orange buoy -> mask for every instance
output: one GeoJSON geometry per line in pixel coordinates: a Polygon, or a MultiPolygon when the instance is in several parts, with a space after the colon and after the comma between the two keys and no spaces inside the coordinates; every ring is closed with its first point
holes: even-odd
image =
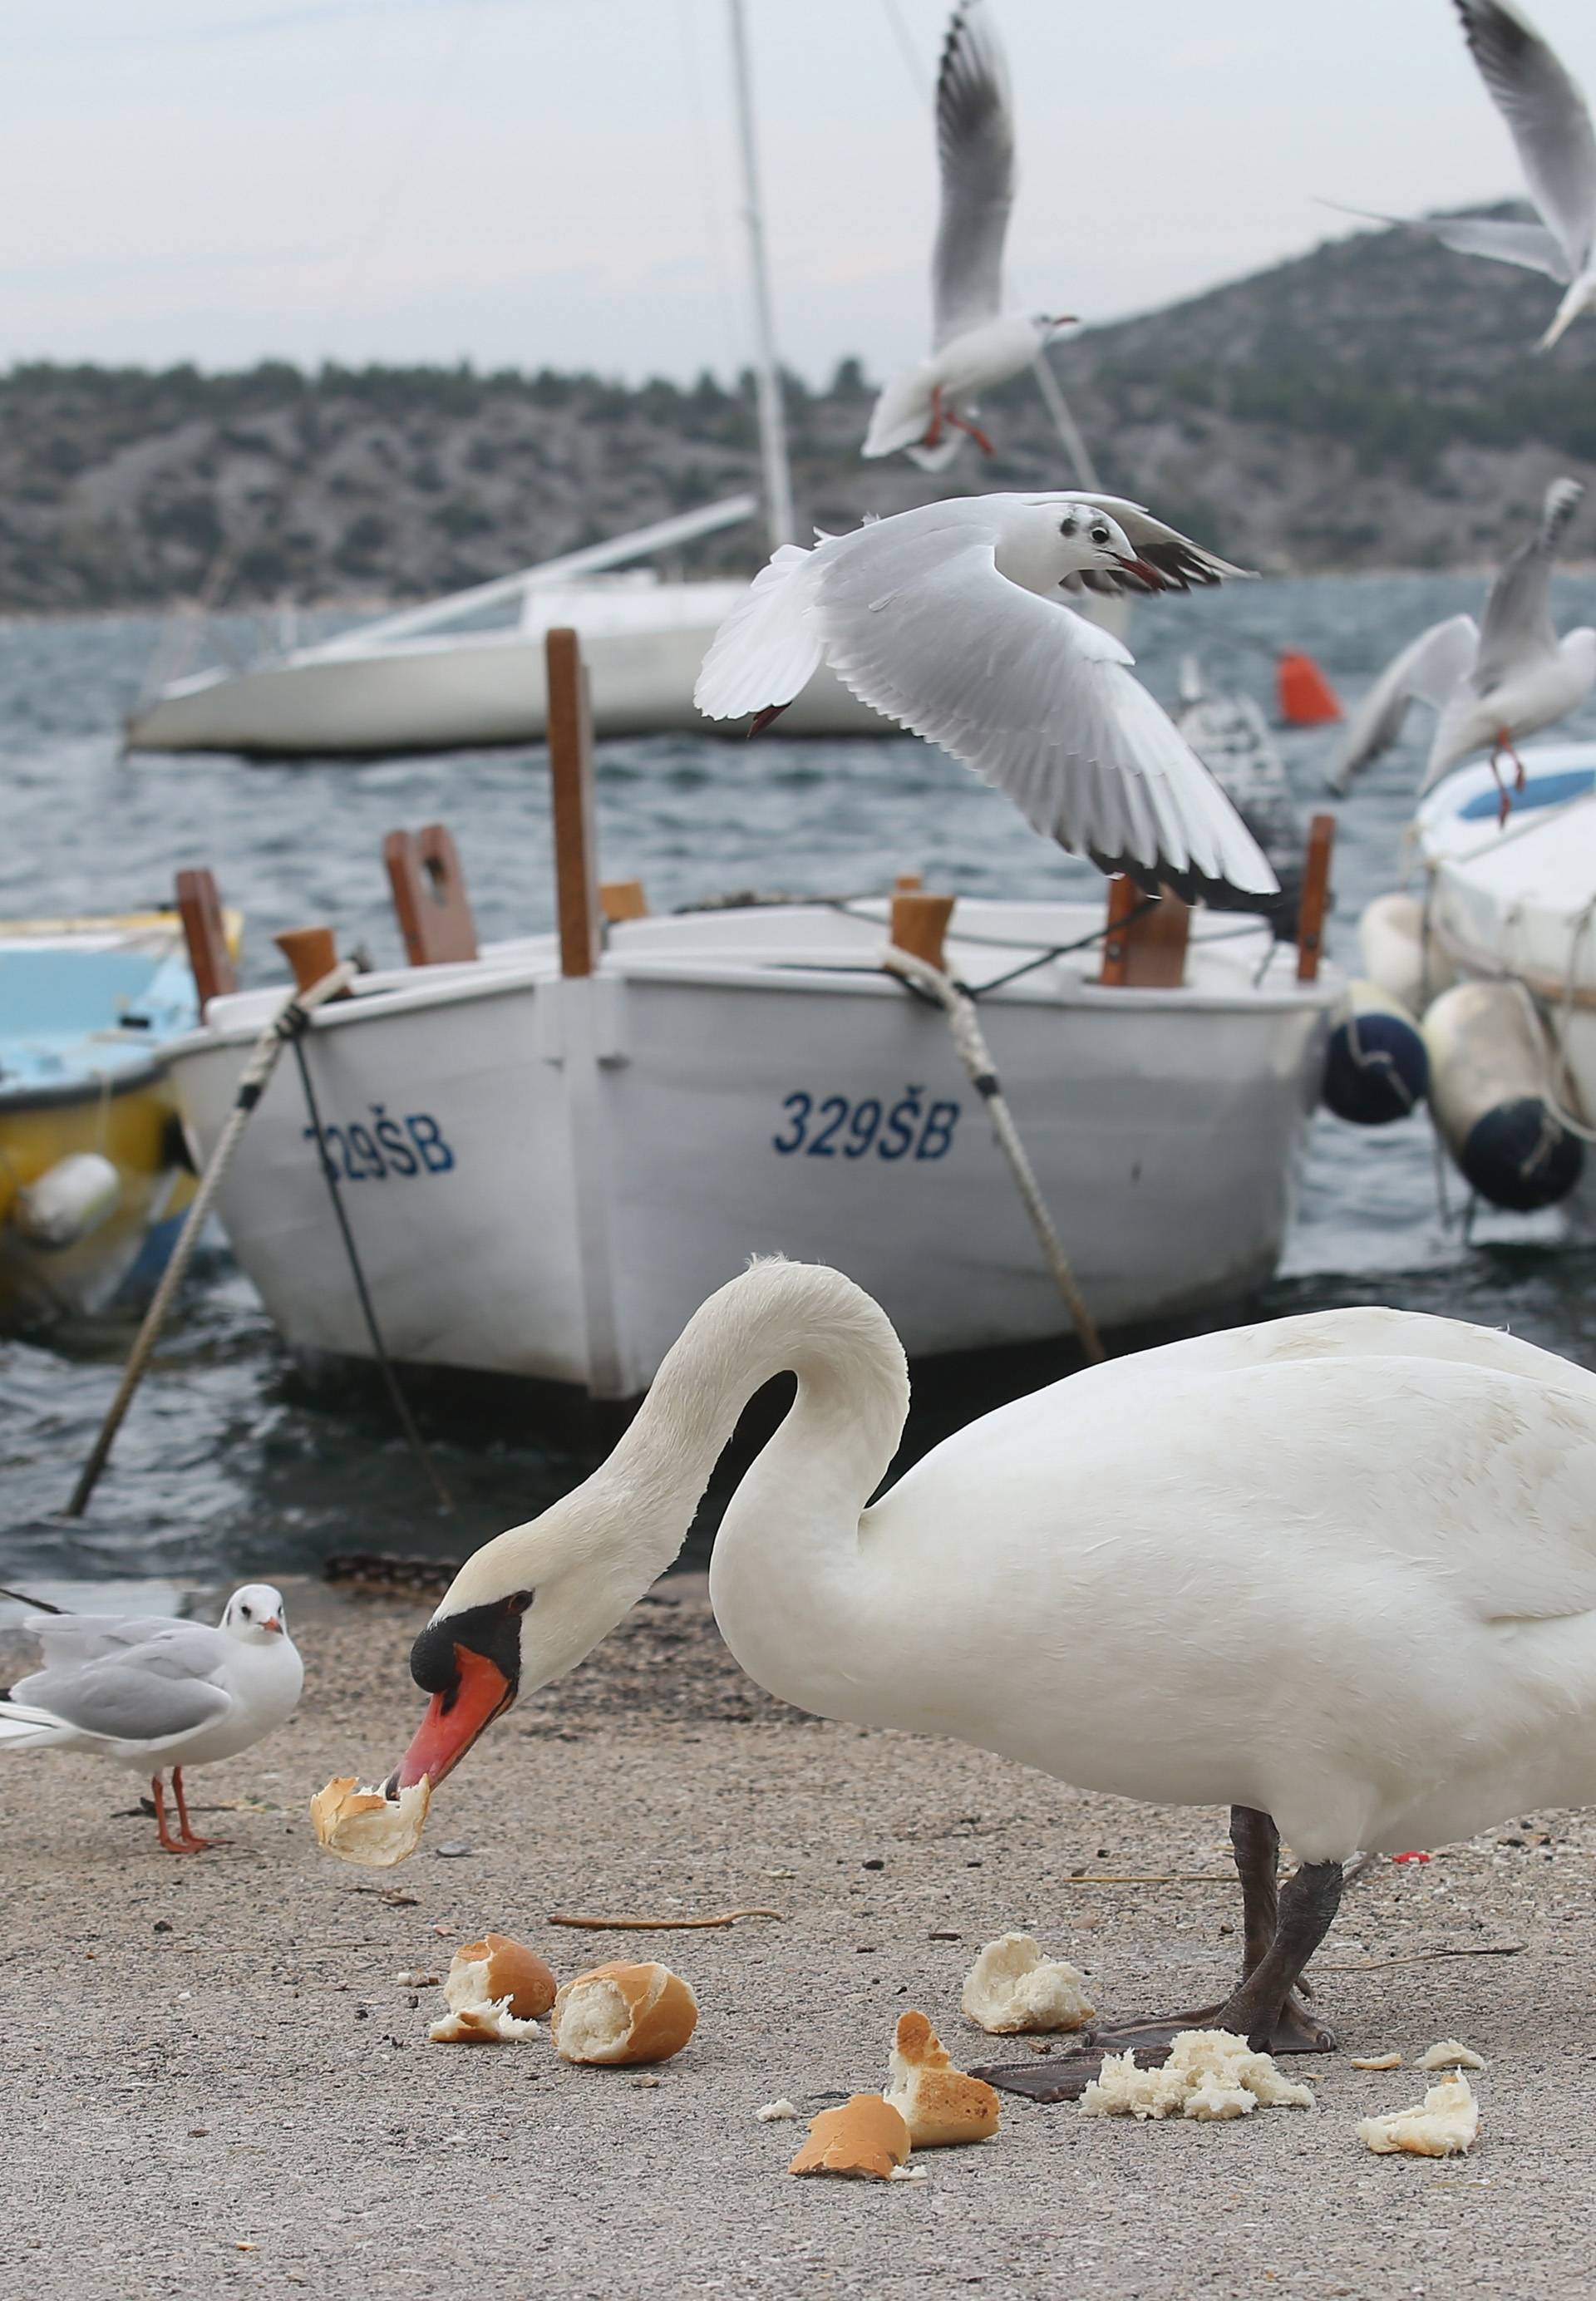
{"type": "Polygon", "coordinates": [[[1277,691],[1281,718],[1286,725],[1308,726],[1341,721],[1345,714],[1333,689],[1314,659],[1300,651],[1281,650],[1277,659],[1277,691]]]}

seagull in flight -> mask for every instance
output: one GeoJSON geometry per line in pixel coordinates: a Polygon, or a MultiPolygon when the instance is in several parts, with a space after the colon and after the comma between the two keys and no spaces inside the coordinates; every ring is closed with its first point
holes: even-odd
{"type": "Polygon", "coordinates": [[[1015,142],[1011,94],[1003,49],[985,0],[965,0],[951,18],[939,74],[935,108],[941,205],[932,266],[933,348],[931,356],[891,380],[877,400],[861,454],[870,459],[904,449],[927,471],[945,468],[968,435],[990,456],[995,450],[974,418],[976,395],[1032,366],[1047,341],[1073,317],[1006,312],[1003,293],[1003,251],[1015,188],[1015,142]]]}
{"type": "Polygon", "coordinates": [[[785,708],[823,660],[867,706],[947,749],[1010,796],[1033,829],[1143,889],[1252,909],[1278,891],[1274,871],[1218,786],[1132,672],[1129,650],[1065,603],[1085,586],[1101,590],[1184,590],[1243,574],[1134,505],[1116,498],[1047,493],[975,496],[918,507],[818,541],[814,550],[782,545],[716,633],[699,674],[694,700],[712,720],[754,715],[755,733],[785,708]]]}
{"type": "Polygon", "coordinates": [[[303,1683],[303,1662],[287,1630],[281,1594],[270,1585],[241,1586],[229,1600],[217,1627],[158,1617],[127,1618],[44,1611],[29,1616],[23,1625],[43,1646],[44,1666],[0,1694],[0,1753],[53,1748],[96,1753],[150,1777],[160,1845],[171,1853],[196,1852],[213,1843],[191,1830],[185,1797],[182,1770],[240,1753],[287,1719],[297,1703],[303,1683]],[[170,1766],[180,1834],[172,1837],[168,1823],[162,1770],[170,1766]]]}
{"type": "Polygon", "coordinates": [[[1542,351],[1555,345],[1575,318],[1596,306],[1596,139],[1584,95],[1553,50],[1514,0],[1454,0],[1474,61],[1513,138],[1539,222],[1484,217],[1374,218],[1424,232],[1453,251],[1497,260],[1544,273],[1566,289],[1556,314],[1535,347],[1542,351]]]}
{"type": "Polygon", "coordinates": [[[1559,639],[1551,619],[1548,589],[1558,545],[1584,492],[1577,481],[1559,478],[1548,489],[1537,532],[1505,562],[1489,594],[1482,627],[1466,613],[1440,622],[1416,639],[1387,666],[1353,717],[1330,764],[1330,787],[1344,795],[1357,773],[1395,743],[1413,699],[1425,702],[1440,714],[1421,793],[1476,751],[1487,749],[1500,793],[1500,821],[1505,824],[1512,803],[1499,764],[1504,755],[1512,761],[1522,790],[1525,770],[1515,746],[1517,740],[1562,719],[1588,696],[1596,683],[1596,630],[1581,626],[1559,639]]]}

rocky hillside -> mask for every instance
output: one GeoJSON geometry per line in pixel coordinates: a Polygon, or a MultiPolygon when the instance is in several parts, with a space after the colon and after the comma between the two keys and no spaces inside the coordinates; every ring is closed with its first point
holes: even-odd
{"type": "MultiPolygon", "coordinates": [[[[0,608],[35,609],[155,604],[206,592],[233,600],[404,598],[464,585],[755,483],[758,465],[748,384],[649,382],[634,390],[590,375],[382,368],[305,373],[273,363],[236,375],[28,365],[0,378],[0,608]]],[[[1479,563],[1517,531],[1555,471],[1596,480],[1596,322],[1580,322],[1549,358],[1529,349],[1556,305],[1551,282],[1448,253],[1416,237],[1383,230],[1340,243],[1163,312],[1082,333],[1053,356],[1108,484],[1138,496],[1234,556],[1273,571],[1479,563]]],[[[911,465],[857,462],[871,389],[848,361],[823,392],[793,384],[790,400],[799,505],[823,525],[926,499],[928,482],[911,465]]],[[[1062,460],[1033,385],[1010,385],[989,410],[1000,454],[979,468],[972,452],[941,488],[1064,484],[1062,460]]],[[[756,543],[748,530],[695,548],[696,566],[750,566],[756,543]]]]}

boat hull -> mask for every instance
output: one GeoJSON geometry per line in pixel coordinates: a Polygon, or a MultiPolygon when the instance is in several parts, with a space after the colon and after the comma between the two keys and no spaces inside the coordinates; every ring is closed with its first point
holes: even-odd
{"type": "MultiPolygon", "coordinates": [[[[544,741],[547,718],[542,626],[534,631],[418,641],[366,653],[306,652],[233,674],[207,674],[177,683],[130,717],[124,736],[129,749],[161,751],[205,750],[260,756],[363,756],[522,744],[544,741]]],[[[589,670],[595,732],[602,738],[674,732],[741,734],[743,727],[708,723],[692,705],[693,684],[719,621],[708,615],[671,627],[608,631],[581,623],[583,657],[589,670]]],[[[805,737],[896,732],[823,668],[810,681],[779,723],[783,732],[805,737]]]]}
{"type": "MultiPolygon", "coordinates": [[[[483,965],[370,979],[359,1000],[320,1014],[308,1049],[334,1167],[389,1351],[399,1362],[572,1385],[599,1399],[641,1393],[693,1308],[753,1253],[834,1262],[882,1298],[914,1357],[1057,1336],[1069,1321],[943,1020],[866,963],[823,981],[800,961],[757,966],[636,965],[581,983],[483,965]]],[[[1317,1083],[1328,995],[1283,984],[1276,996],[1106,991],[1075,980],[1065,998],[1006,992],[982,1010],[1007,1094],[1090,1305],[1108,1327],[1201,1310],[1247,1296],[1274,1271],[1290,1215],[1297,1156],[1317,1083]]],[[[371,1356],[297,1077],[283,1065],[251,1122],[217,1202],[234,1249],[289,1345],[311,1359],[371,1356]]],[[[175,1048],[172,1075],[196,1153],[207,1155],[227,1115],[252,1016],[175,1048]]]]}

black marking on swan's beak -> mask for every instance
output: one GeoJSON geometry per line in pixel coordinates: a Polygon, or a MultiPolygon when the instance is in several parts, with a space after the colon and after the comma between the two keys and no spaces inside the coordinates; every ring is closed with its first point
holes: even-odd
{"type": "Polygon", "coordinates": [[[390,1796],[426,1777],[436,1787],[490,1723],[512,1705],[518,1693],[521,1667],[521,1620],[532,1599],[530,1590],[433,1620],[418,1636],[411,1653],[411,1672],[417,1684],[433,1698],[402,1761],[384,1786],[390,1796]]]}

